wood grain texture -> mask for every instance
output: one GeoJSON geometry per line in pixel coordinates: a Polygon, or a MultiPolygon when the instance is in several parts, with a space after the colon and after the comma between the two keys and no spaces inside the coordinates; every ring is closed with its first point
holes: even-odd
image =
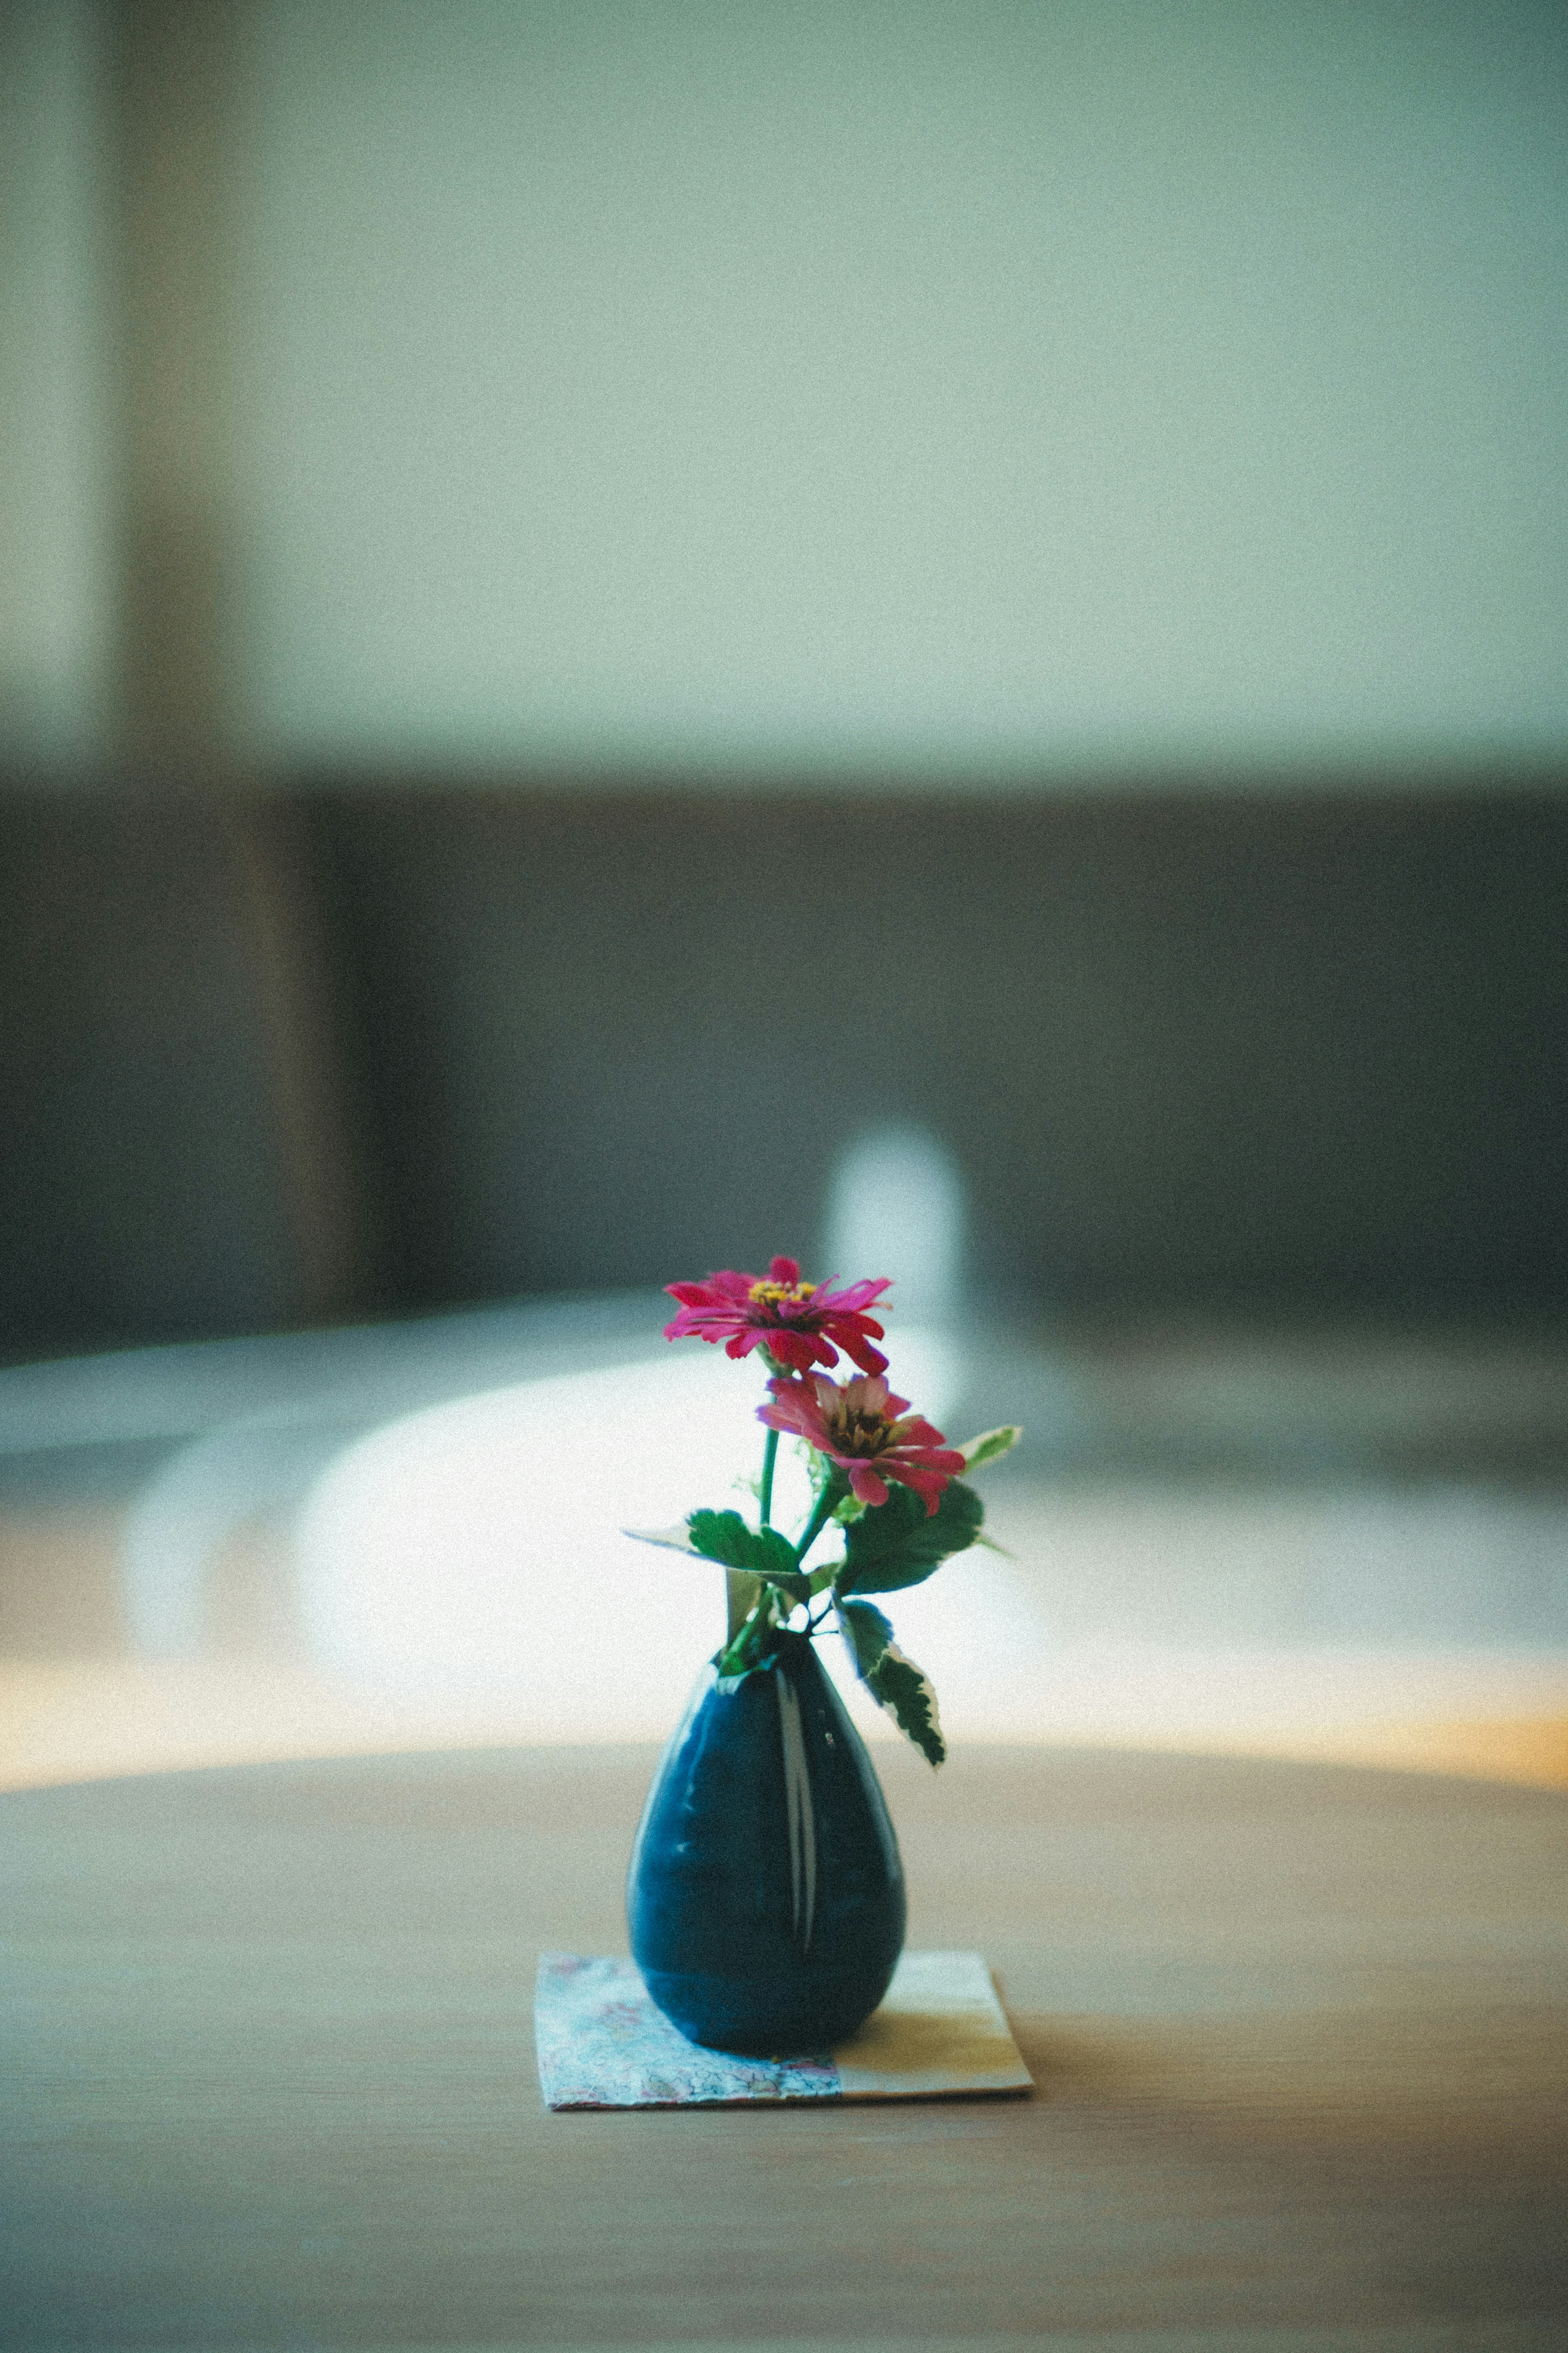
{"type": "Polygon", "coordinates": [[[546,2116],[534,2084],[530,1992],[539,1947],[624,1950],[621,1883],[651,1751],[555,1749],[284,1765],[17,1792],[0,1799],[5,2028],[0,2144],[0,2343],[11,2348],[436,2347],[1028,2339],[1185,2353],[1192,2348],[1531,2353],[1568,2343],[1568,1800],[1555,1793],[1331,1767],[1083,1752],[970,1751],[935,1778],[915,1759],[881,1759],[912,1885],[911,1942],[985,1949],[1041,2095],[1001,2105],[546,2116]]]}

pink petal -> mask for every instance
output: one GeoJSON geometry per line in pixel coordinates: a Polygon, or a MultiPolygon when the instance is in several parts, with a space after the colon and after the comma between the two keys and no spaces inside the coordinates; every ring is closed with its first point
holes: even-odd
{"type": "Polygon", "coordinates": [[[925,1504],[927,1516],[931,1516],[937,1509],[942,1492],[947,1482],[941,1474],[913,1466],[897,1462],[885,1456],[880,1458],[889,1476],[896,1479],[920,1495],[925,1504]]]}
{"type": "Polygon", "coordinates": [[[797,1389],[791,1395],[781,1395],[774,1403],[756,1408],[757,1418],[776,1430],[804,1438],[825,1451],[828,1443],[826,1433],[808,1398],[797,1389]]]}
{"type": "Polygon", "coordinates": [[[798,1372],[806,1373],[821,1359],[821,1350],[813,1336],[782,1327],[771,1328],[758,1337],[765,1337],[770,1353],[776,1358],[794,1366],[798,1372]]]}
{"type": "MultiPolygon", "coordinates": [[[[910,1415],[895,1423],[893,1429],[894,1442],[899,1445],[942,1449],[947,1446],[944,1435],[919,1415],[910,1415]]],[[[954,1458],[961,1466],[964,1458],[959,1453],[954,1458]]]]}
{"type": "Polygon", "coordinates": [[[743,1271],[723,1270],[710,1273],[707,1282],[726,1302],[742,1305],[749,1303],[751,1291],[758,1278],[743,1271]]]}
{"type": "Polygon", "coordinates": [[[826,1285],[820,1287],[817,1295],[819,1303],[828,1309],[858,1312],[875,1301],[882,1292],[890,1287],[891,1277],[875,1281],[860,1281],[840,1291],[832,1291],[826,1285]]]}

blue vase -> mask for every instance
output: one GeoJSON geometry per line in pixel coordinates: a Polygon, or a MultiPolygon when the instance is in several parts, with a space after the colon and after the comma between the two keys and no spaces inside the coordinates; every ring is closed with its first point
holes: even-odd
{"type": "Polygon", "coordinates": [[[825,2051],[853,2033],[883,1998],[902,1946],[907,1908],[897,1842],[871,1762],[808,1638],[786,1633],[766,1665],[721,1683],[710,1665],[664,1755],[647,1801],[630,1866],[627,1907],[632,1951],[653,2001],[692,2042],[748,2055],[780,2057],[825,2051]]]}

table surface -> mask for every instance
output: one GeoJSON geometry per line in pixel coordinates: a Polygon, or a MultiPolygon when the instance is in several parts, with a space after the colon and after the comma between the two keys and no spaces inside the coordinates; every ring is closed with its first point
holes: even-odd
{"type": "Polygon", "coordinates": [[[250,1767],[16,1792],[0,1799],[6,2036],[0,2063],[0,2344],[23,2348],[962,2342],[1285,2353],[1501,2353],[1568,2345],[1568,1797],[1546,1791],[1339,1767],[1043,1748],[962,1752],[935,1778],[912,1756],[879,1758],[906,1852],[913,1944],[984,1948],[1039,2088],[1029,2101],[548,2116],[538,2103],[530,2000],[538,1949],[625,1950],[620,1890],[650,1750],[497,1750],[250,1767]]]}

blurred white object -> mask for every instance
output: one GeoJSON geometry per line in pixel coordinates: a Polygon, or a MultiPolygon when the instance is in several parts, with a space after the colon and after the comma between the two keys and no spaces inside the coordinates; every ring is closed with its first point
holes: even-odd
{"type": "Polygon", "coordinates": [[[963,1179],[952,1155],[929,1130],[898,1124],[868,1132],[851,1143],[836,1162],[828,1195],[823,1271],[847,1281],[866,1276],[892,1277],[897,1310],[912,1322],[945,1322],[960,1306],[964,1268],[966,1212],[963,1179]]]}
{"type": "Polygon", "coordinates": [[[195,1659],[206,1648],[208,1579],[224,1546],[241,1528],[294,1503],[306,1482],[343,1448],[343,1432],[327,1421],[315,1425],[294,1415],[239,1419],[180,1450],[141,1490],[127,1514],[121,1541],[121,1589],[127,1632],[135,1653],[146,1659],[195,1659]]]}
{"type": "MultiPolygon", "coordinates": [[[[304,1630],[317,1662],[363,1688],[398,1697],[504,1702],[521,1714],[529,1737],[584,1739],[662,1737],[672,1727],[693,1681],[723,1636],[723,1574],[701,1560],[631,1540],[623,1530],[679,1525],[696,1507],[755,1509],[743,1483],[759,1471],[763,1431],[753,1412],[764,1391],[759,1370],[706,1349],[667,1363],[525,1383],[405,1417],[351,1447],[321,1478],[306,1504],[297,1535],[304,1630]]],[[[941,1571],[956,1588],[931,1627],[944,1655],[926,1661],[941,1693],[944,1670],[962,1685],[1028,1647],[1029,1613],[1005,1565],[978,1555],[941,1571]]],[[[787,1443],[780,1451],[773,1516],[787,1529],[810,1507],[805,1470],[787,1443]]],[[[826,1656],[841,1683],[844,1666],[830,1638],[826,1656]]]]}
{"type": "Polygon", "coordinates": [[[706,1350],[668,1365],[569,1376],[479,1395],[394,1422],[347,1451],[309,1497],[298,1531],[304,1630],[314,1656],[339,1674],[384,1692],[525,1698],[542,1732],[573,1725],[635,1736],[664,1726],[722,1633],[723,1577],[716,1568],[628,1540],[623,1528],[676,1523],[695,1506],[739,1504],[732,1482],[758,1466],[763,1431],[752,1417],[762,1384],[706,1350]]]}
{"type": "Polygon", "coordinates": [[[931,1131],[904,1124],[870,1129],[847,1145],[836,1162],[827,1198],[821,1272],[848,1281],[868,1277],[891,1277],[886,1343],[891,1386],[941,1427],[963,1388],[963,1355],[952,1327],[962,1308],[966,1251],[966,1208],[963,1178],[951,1154],[931,1131]]]}

